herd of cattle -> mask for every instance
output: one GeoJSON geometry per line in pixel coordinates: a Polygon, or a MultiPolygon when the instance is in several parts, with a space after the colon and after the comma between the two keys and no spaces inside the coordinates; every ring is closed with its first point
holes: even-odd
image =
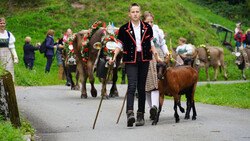
{"type": "MultiPolygon", "coordinates": [[[[192,107],[193,115],[192,119],[195,120],[196,118],[196,112],[194,102],[194,94],[196,86],[198,79],[198,72],[200,68],[205,67],[206,69],[207,81],[209,81],[209,72],[208,74],[209,67],[213,67],[215,71],[213,81],[216,81],[218,71],[218,67],[223,69],[224,73],[224,77],[227,81],[227,76],[224,64],[223,48],[217,47],[203,47],[195,48],[194,46],[193,56],[186,57],[180,56],[183,59],[184,65],[181,66],[171,67],[176,65],[168,65],[171,59],[167,59],[164,66],[159,64],[163,62],[159,62],[157,67],[157,71],[163,75],[167,75],[159,79],[160,105],[162,105],[163,101],[164,95],[173,96],[174,98],[174,106],[176,123],[180,120],[177,111],[177,105],[183,113],[184,109],[181,107],[180,100],[180,94],[186,94],[187,100],[187,107],[186,112],[185,119],[189,119],[189,114],[192,107]],[[176,73],[182,78],[174,78],[170,73],[176,73]]],[[[104,60],[108,61],[103,54],[103,49],[98,49],[97,45],[102,47],[102,37],[105,35],[102,28],[99,28],[93,35],[89,41],[89,52],[88,61],[83,61],[81,53],[83,39],[84,35],[88,33],[88,30],[79,31],[73,40],[73,45],[77,67],[76,72],[76,85],[73,81],[72,76],[70,73],[71,81],[71,89],[80,89],[78,81],[79,77],[82,85],[81,88],[81,98],[87,98],[86,82],[88,77],[91,85],[91,93],[92,97],[97,97],[97,91],[94,85],[95,80],[94,73],[96,69],[96,65],[102,56],[104,60]]],[[[118,96],[117,86],[116,85],[118,69],[119,68],[122,56],[120,53],[116,60],[116,67],[112,67],[112,85],[109,96],[106,91],[105,78],[107,77],[99,78],[102,83],[102,95],[106,98],[111,97],[118,96]]],[[[242,76],[246,81],[246,77],[244,74],[245,64],[244,57],[241,55],[239,58],[240,62],[241,63],[237,65],[242,72],[242,76]]],[[[71,65],[69,60],[68,62],[69,55],[65,60],[67,69],[70,70],[71,65]]],[[[157,117],[152,124],[157,124],[160,115],[161,107],[160,108],[157,117]]],[[[176,59],[176,55],[174,50],[171,50],[173,59],[176,59]]],[[[248,57],[249,62],[250,60],[250,48],[247,51],[248,57]]]]}
{"type": "MultiPolygon", "coordinates": [[[[79,82],[78,84],[79,76],[82,85],[81,94],[81,98],[87,98],[86,83],[88,78],[91,85],[91,95],[96,98],[97,92],[94,86],[95,79],[94,74],[95,66],[102,55],[103,51],[96,48],[97,45],[102,47],[101,38],[105,35],[101,27],[91,38],[89,42],[89,56],[88,60],[87,65],[84,65],[85,62],[82,59],[81,51],[83,39],[84,35],[87,34],[88,30],[84,30],[79,32],[76,36],[73,41],[73,45],[77,67],[76,76],[76,85],[73,80],[71,73],[69,74],[71,79],[71,89],[79,89],[79,82]]],[[[218,67],[223,69],[224,75],[225,80],[228,80],[225,68],[224,61],[223,48],[217,47],[203,47],[195,48],[194,46],[193,56],[187,57],[180,56],[183,60],[185,65],[189,65],[198,70],[203,67],[205,67],[206,74],[207,78],[207,81],[209,81],[209,67],[213,67],[215,72],[213,80],[214,82],[217,79],[218,67]],[[196,60],[200,63],[198,65],[196,60]]],[[[112,77],[113,81],[109,96],[118,96],[117,86],[116,85],[118,68],[120,64],[122,56],[121,53],[117,58],[116,63],[118,64],[113,69],[113,73],[112,77]]],[[[246,77],[244,74],[245,64],[244,57],[241,55],[239,58],[240,62],[241,63],[237,65],[242,72],[242,76],[246,81],[246,77]]],[[[70,56],[66,56],[65,62],[67,68],[70,72],[70,66],[74,64],[74,63],[71,64],[69,60],[70,56]]],[[[106,91],[106,87],[103,83],[102,89],[103,95],[108,98],[108,95],[106,91]]],[[[250,51],[248,48],[247,52],[249,61],[250,59],[250,51]]],[[[176,58],[175,52],[176,51],[172,50],[173,58],[176,58]]],[[[103,78],[98,78],[104,83],[103,78]]]]}

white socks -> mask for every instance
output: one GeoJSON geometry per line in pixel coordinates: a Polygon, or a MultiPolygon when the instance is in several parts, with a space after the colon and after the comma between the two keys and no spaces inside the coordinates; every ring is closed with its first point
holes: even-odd
{"type": "Polygon", "coordinates": [[[155,91],[147,92],[146,93],[146,98],[150,108],[152,108],[152,106],[156,106],[158,110],[159,104],[159,91],[157,90],[153,90],[155,91]]]}

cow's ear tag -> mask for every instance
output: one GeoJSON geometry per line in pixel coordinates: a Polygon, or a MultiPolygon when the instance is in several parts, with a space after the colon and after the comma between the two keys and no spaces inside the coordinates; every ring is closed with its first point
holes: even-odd
{"type": "Polygon", "coordinates": [[[103,47],[102,46],[100,42],[96,42],[93,46],[95,49],[99,50],[103,47]]]}

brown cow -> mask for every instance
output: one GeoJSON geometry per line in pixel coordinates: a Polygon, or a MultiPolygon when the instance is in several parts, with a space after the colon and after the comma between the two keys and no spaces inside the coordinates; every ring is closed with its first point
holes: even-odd
{"type": "MultiPolygon", "coordinates": [[[[94,84],[95,78],[93,74],[94,72],[94,67],[96,59],[99,57],[98,54],[99,49],[96,49],[96,46],[102,46],[101,44],[101,40],[104,35],[105,35],[102,28],[99,28],[92,36],[90,39],[89,43],[89,47],[88,52],[89,50],[89,55],[87,63],[87,66],[85,66],[85,62],[82,59],[81,51],[82,47],[82,43],[84,39],[83,40],[85,33],[86,35],[86,31],[80,31],[76,36],[73,41],[73,45],[74,51],[76,55],[77,68],[79,72],[80,76],[81,84],[82,82],[81,98],[87,98],[86,83],[88,77],[89,77],[89,81],[91,84],[91,93],[92,97],[96,97],[97,95],[97,91],[94,86],[94,84]]],[[[114,74],[113,85],[110,92],[111,93],[114,95],[118,95],[117,87],[116,87],[117,73],[117,69],[113,70],[113,71],[116,76],[114,74]]],[[[103,93],[101,94],[107,98],[108,98],[108,96],[106,92],[106,86],[103,85],[102,90],[103,93]]],[[[117,63],[121,61],[117,59],[117,63]]],[[[119,64],[116,65],[119,66],[119,64]]],[[[101,82],[104,83],[104,81],[101,82]]]]}
{"type": "Polygon", "coordinates": [[[214,81],[216,81],[217,77],[218,69],[216,68],[220,67],[220,71],[222,66],[224,73],[224,77],[226,81],[228,79],[227,76],[224,64],[224,54],[223,48],[217,47],[207,47],[207,48],[210,52],[211,59],[208,58],[208,54],[205,48],[203,47],[199,47],[198,49],[197,47],[198,54],[198,58],[200,62],[199,66],[198,64],[198,69],[205,67],[206,69],[207,81],[209,81],[209,75],[208,71],[210,66],[213,67],[214,67],[215,73],[213,80],[214,81]]]}
{"type": "MultiPolygon", "coordinates": [[[[244,73],[244,69],[246,68],[245,59],[243,55],[243,53],[241,53],[239,57],[239,61],[236,61],[236,64],[240,70],[241,70],[243,79],[246,80],[246,77],[244,73]]],[[[244,53],[246,53],[247,54],[248,62],[250,62],[250,49],[246,49],[248,48],[244,49],[244,53]]],[[[237,60],[237,57],[236,58],[237,60]]]]}
{"type": "Polygon", "coordinates": [[[169,96],[173,96],[174,98],[174,107],[175,115],[174,113],[176,123],[180,121],[179,116],[177,111],[177,107],[179,103],[178,100],[178,96],[182,94],[186,94],[187,102],[187,106],[186,110],[185,119],[189,119],[190,117],[190,112],[192,107],[193,113],[192,120],[195,120],[197,115],[196,112],[194,99],[194,95],[198,79],[198,72],[190,66],[179,66],[171,68],[167,67],[167,66],[169,59],[165,62],[159,62],[157,59],[157,74],[159,81],[158,87],[159,85],[160,101],[159,110],[154,121],[153,121],[152,125],[156,125],[159,119],[160,114],[163,104],[164,99],[164,95],[169,96]]]}

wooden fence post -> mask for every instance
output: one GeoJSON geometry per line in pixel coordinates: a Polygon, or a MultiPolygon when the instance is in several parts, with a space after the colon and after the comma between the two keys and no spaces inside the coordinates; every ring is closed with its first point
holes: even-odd
{"type": "MultiPolygon", "coordinates": [[[[7,115],[8,115],[12,124],[16,127],[22,126],[21,125],[19,114],[16,98],[15,90],[13,81],[12,76],[10,72],[8,72],[8,73],[2,76],[1,76],[0,80],[1,79],[3,80],[4,90],[5,95],[8,107],[8,111],[9,110],[7,115]]],[[[2,91],[2,86],[1,88],[1,93],[2,91]]],[[[3,95],[2,93],[1,95],[3,95]]],[[[5,105],[6,107],[6,104],[5,105]]]]}

